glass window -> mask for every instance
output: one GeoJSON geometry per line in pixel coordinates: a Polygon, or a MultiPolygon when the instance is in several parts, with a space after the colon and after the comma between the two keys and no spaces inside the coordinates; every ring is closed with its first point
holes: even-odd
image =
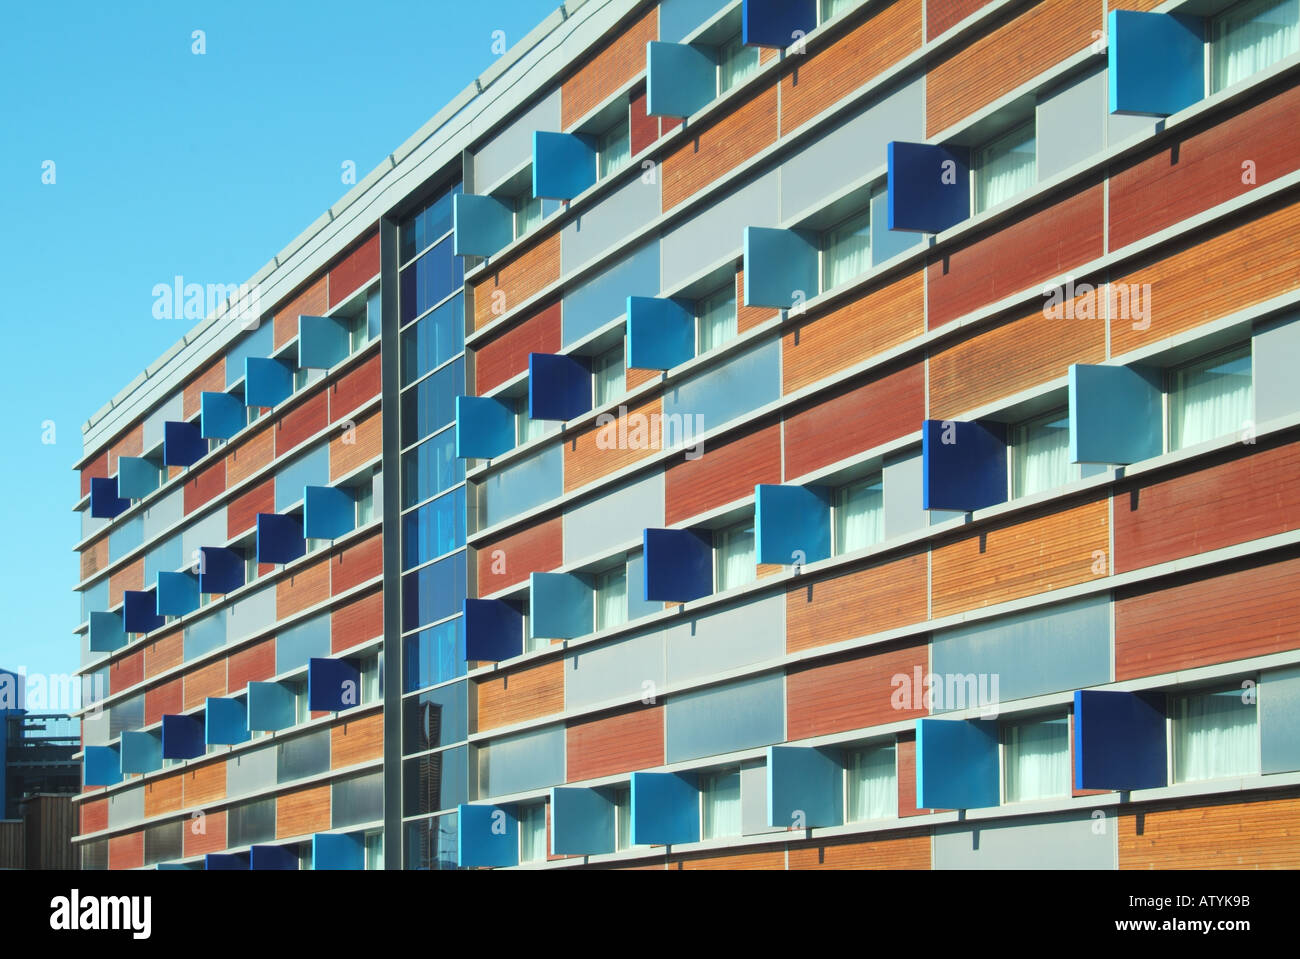
{"type": "Polygon", "coordinates": [[[719,48],[718,87],[719,96],[736,86],[755,73],[760,65],[760,50],[756,47],[748,47],[743,44],[741,34],[736,34],[719,48]]]}
{"type": "Polygon", "coordinates": [[[455,430],[449,429],[436,435],[419,446],[402,454],[403,470],[403,508],[409,508],[440,493],[464,480],[464,461],[457,458],[455,451],[455,430]]]}
{"type": "Polygon", "coordinates": [[[410,630],[426,624],[451,617],[460,611],[463,599],[466,595],[466,554],[462,552],[403,576],[402,586],[403,598],[403,630],[410,630]]]}
{"type": "Polygon", "coordinates": [[[1169,442],[1171,451],[1194,445],[1243,429],[1252,416],[1253,402],[1251,346],[1247,345],[1200,359],[1169,373],[1169,442]]]}
{"type": "Polygon", "coordinates": [[[838,555],[867,547],[882,540],[884,535],[883,483],[880,475],[843,486],[834,491],[834,553],[838,555]]]}
{"type": "Polygon", "coordinates": [[[463,258],[454,256],[452,252],[453,239],[448,237],[407,267],[400,274],[401,321],[403,325],[419,316],[457,291],[463,284],[463,258]]]}
{"type": "Polygon", "coordinates": [[[413,815],[453,808],[466,801],[468,777],[468,749],[465,745],[406,760],[403,767],[404,815],[413,815]]]}
{"type": "Polygon", "coordinates": [[[631,814],[630,787],[625,786],[615,788],[614,796],[616,835],[616,851],[621,851],[631,847],[631,814]]]}
{"type": "Polygon", "coordinates": [[[756,566],[753,522],[751,521],[727,529],[715,531],[714,540],[716,567],[716,591],[720,592],[748,584],[756,580],[756,566]]]}
{"type": "Polygon", "coordinates": [[[1079,467],[1069,463],[1069,425],[1068,410],[1061,409],[1016,425],[1011,429],[1012,497],[1026,496],[1063,485],[1080,475],[1079,467]]]}
{"type": "Polygon", "coordinates": [[[455,419],[455,407],[456,397],[465,393],[464,363],[462,359],[458,359],[402,393],[401,419],[402,447],[408,446],[449,424],[455,419]]]}
{"type": "Polygon", "coordinates": [[[735,282],[732,282],[697,302],[697,354],[702,354],[716,348],[733,339],[738,335],[737,324],[737,308],[735,282]]]}
{"type": "Polygon", "coordinates": [[[182,819],[172,822],[147,826],[144,831],[144,865],[150,865],[182,858],[182,842],[186,823],[182,819]]]}
{"type": "Polygon", "coordinates": [[[1005,796],[1007,802],[1064,797],[1070,795],[1071,781],[1068,718],[1062,716],[1009,723],[1004,728],[1005,766],[1005,796]]]}
{"type": "Polygon", "coordinates": [[[259,565],[257,561],[255,547],[251,545],[245,548],[245,584],[250,583],[257,579],[259,571],[259,565]]]}
{"type": "Polygon", "coordinates": [[[627,164],[631,156],[629,118],[625,115],[600,138],[598,150],[598,164],[599,178],[603,179],[613,174],[627,164]]]}
{"type": "Polygon", "coordinates": [[[821,0],[820,5],[821,17],[820,19],[823,23],[851,8],[855,0],[821,0]]]}
{"type": "Polygon", "coordinates": [[[464,294],[459,294],[402,332],[402,385],[406,386],[429,371],[442,365],[463,350],[464,330],[464,294]]]}
{"type": "Polygon", "coordinates": [[[599,407],[611,403],[625,392],[624,348],[621,342],[618,347],[609,350],[595,357],[592,362],[594,406],[599,407]]]}
{"type": "Polygon", "coordinates": [[[385,869],[383,833],[378,830],[365,834],[366,870],[380,870],[385,869]]]}
{"type": "Polygon", "coordinates": [[[406,860],[405,868],[419,870],[453,870],[457,868],[457,814],[450,814],[409,823],[405,827],[406,860]]]}
{"type": "Polygon", "coordinates": [[[366,705],[377,703],[382,699],[382,683],[383,663],[382,652],[364,657],[360,662],[361,704],[366,705]]]}
{"type": "Polygon", "coordinates": [[[401,224],[400,229],[400,259],[405,263],[436,240],[450,231],[452,227],[453,196],[463,190],[460,184],[455,184],[401,224]]]}
{"type": "Polygon", "coordinates": [[[459,548],[465,544],[466,532],[466,519],[465,486],[460,487],[402,516],[403,536],[403,569],[408,570],[459,548]]]}
{"type": "Polygon", "coordinates": [[[254,844],[274,839],[276,831],[276,801],[274,796],[266,799],[229,807],[227,813],[228,848],[254,844]]]}
{"type": "Polygon", "coordinates": [[[519,238],[536,228],[543,220],[542,198],[533,198],[529,192],[516,198],[514,202],[514,215],[515,237],[519,238]]]}
{"type": "Polygon", "coordinates": [[[741,835],[741,795],[739,766],[700,775],[701,829],[701,839],[713,839],[741,835]]]}
{"type": "Polygon", "coordinates": [[[404,737],[404,752],[408,754],[423,752],[464,740],[467,734],[467,687],[463,681],[432,689],[406,700],[403,707],[404,737]]]}
{"type": "Polygon", "coordinates": [[[898,787],[896,765],[895,746],[891,744],[847,751],[845,756],[847,815],[847,821],[859,821],[892,817],[897,815],[898,787]]]}
{"type": "Polygon", "coordinates": [[[353,493],[356,504],[356,523],[359,528],[375,520],[374,486],[373,476],[368,480],[355,487],[353,493]]]}
{"type": "Polygon", "coordinates": [[[855,214],[823,234],[822,243],[822,284],[824,290],[829,290],[869,271],[871,267],[870,212],[869,208],[855,214]]]}
{"type": "Polygon", "coordinates": [[[1253,695],[1248,697],[1241,687],[1187,694],[1175,697],[1173,710],[1174,770],[1176,782],[1188,782],[1257,774],[1261,771],[1257,708],[1253,695]]]}
{"type": "Polygon", "coordinates": [[[534,652],[550,648],[552,637],[540,636],[533,635],[527,608],[525,606],[522,617],[523,641],[523,652],[534,652]]]}
{"type": "Polygon", "coordinates": [[[369,325],[367,315],[364,311],[348,321],[349,329],[349,347],[350,353],[357,353],[369,340],[369,325]]]}
{"type": "Polygon", "coordinates": [[[406,685],[405,691],[409,692],[453,679],[465,674],[465,663],[457,656],[463,619],[458,618],[405,637],[403,643],[405,662],[404,676],[406,685]]]}
{"type": "Polygon", "coordinates": [[[546,436],[547,421],[530,418],[528,410],[528,395],[523,395],[516,400],[516,442],[518,446],[546,436]]]}
{"type": "Polygon", "coordinates": [[[546,841],[547,837],[546,803],[536,803],[520,806],[518,823],[519,833],[519,862],[529,862],[544,861],[547,857],[546,841]]]}
{"type": "Polygon", "coordinates": [[[620,625],[628,621],[626,565],[620,566],[597,574],[594,578],[595,626],[597,631],[620,625]]]}
{"type": "Polygon", "coordinates": [[[1300,51],[1300,0],[1253,0],[1235,7],[1215,19],[1211,24],[1212,58],[1212,91],[1217,92],[1228,86],[1246,79],[1288,56],[1300,51]]]}
{"type": "Polygon", "coordinates": [[[331,828],[337,829],[382,820],[384,816],[383,803],[383,775],[381,770],[333,782],[331,789],[331,828]]]}
{"type": "MultiPolygon", "coordinates": [[[[330,767],[330,730],[322,729],[279,742],[277,746],[277,783],[283,783],[326,772],[330,767]]],[[[302,686],[305,693],[306,685],[303,681],[302,686]]],[[[306,702],[305,694],[302,699],[306,702]]]]}
{"type": "Polygon", "coordinates": [[[975,175],[975,212],[979,213],[1030,189],[1036,183],[1036,143],[1034,122],[1030,121],[993,141],[977,153],[975,175]]]}

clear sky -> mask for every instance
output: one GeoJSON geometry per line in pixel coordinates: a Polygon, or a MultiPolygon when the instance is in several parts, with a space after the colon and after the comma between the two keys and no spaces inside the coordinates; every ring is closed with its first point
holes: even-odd
{"type": "Polygon", "coordinates": [[[0,318],[4,331],[0,362],[0,666],[50,675],[77,669],[78,573],[75,463],[81,456],[81,424],[194,325],[194,321],[153,319],[153,287],[178,275],[202,283],[243,283],[351,188],[342,181],[344,161],[354,161],[359,181],[494,61],[494,30],[512,46],[558,6],[559,0],[368,0],[359,3],[336,0],[134,0],[128,3],[56,2],[7,4],[0,34],[0,318]],[[204,53],[195,54],[195,30],[203,31],[204,53]]]}

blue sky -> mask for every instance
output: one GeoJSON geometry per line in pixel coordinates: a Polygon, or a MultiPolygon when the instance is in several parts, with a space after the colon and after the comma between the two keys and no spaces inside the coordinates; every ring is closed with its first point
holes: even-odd
{"type": "Polygon", "coordinates": [[[343,161],[354,161],[359,180],[493,62],[493,31],[513,45],[558,6],[559,0],[499,0],[466,4],[440,0],[394,0],[285,2],[145,0],[122,4],[80,3],[10,4],[0,36],[0,273],[5,348],[0,354],[4,415],[0,417],[0,488],[5,546],[0,557],[0,666],[37,673],[69,673],[77,668],[79,603],[71,588],[78,578],[75,462],[81,457],[81,424],[194,325],[193,321],[153,319],[153,288],[178,274],[200,283],[243,283],[351,188],[341,181],[343,161]],[[194,54],[193,31],[204,30],[205,53],[194,54]],[[41,182],[52,160],[54,184],[41,182]]]}

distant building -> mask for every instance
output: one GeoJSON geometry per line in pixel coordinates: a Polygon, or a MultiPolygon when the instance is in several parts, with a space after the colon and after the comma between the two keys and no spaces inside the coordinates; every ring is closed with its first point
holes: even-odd
{"type": "Polygon", "coordinates": [[[0,869],[34,869],[77,868],[72,854],[73,814],[71,798],[80,789],[80,764],[76,757],[80,742],[80,721],[65,714],[35,714],[23,709],[22,676],[0,670],[0,842],[0,869]]]}

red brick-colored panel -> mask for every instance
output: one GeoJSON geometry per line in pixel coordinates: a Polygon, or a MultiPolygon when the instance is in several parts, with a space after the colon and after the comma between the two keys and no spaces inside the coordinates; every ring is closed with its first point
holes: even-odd
{"type": "Polygon", "coordinates": [[[225,356],[218,358],[184,387],[182,394],[182,402],[183,418],[188,419],[201,411],[201,393],[206,392],[224,392],[226,388],[225,356]]]}
{"type": "Polygon", "coordinates": [[[376,353],[367,359],[358,367],[352,370],[332,384],[329,389],[329,422],[335,422],[350,414],[358,408],[381,394],[381,353],[376,353]]]}
{"type": "Polygon", "coordinates": [[[791,652],[867,636],[878,632],[925,621],[927,614],[927,564],[925,553],[916,553],[788,588],[786,594],[786,624],[787,650],[791,652]]]}
{"type": "Polygon", "coordinates": [[[665,521],[670,525],[730,502],[752,495],[756,484],[780,484],[782,475],[780,423],[773,421],[750,432],[719,442],[705,445],[703,454],[696,459],[687,459],[685,453],[673,460],[666,470],[665,485],[665,521]]]}
{"type": "Polygon", "coordinates": [[[661,766],[665,760],[663,706],[657,705],[638,705],[588,718],[570,721],[566,730],[567,780],[572,782],[661,766]]]}
{"type": "Polygon", "coordinates": [[[647,116],[647,94],[643,89],[631,99],[630,114],[630,155],[635,156],[655,142],[660,136],[659,118],[647,116]]]}
{"type": "Polygon", "coordinates": [[[564,445],[564,492],[568,493],[627,466],[656,454],[663,446],[662,419],[662,400],[657,397],[628,411],[626,415],[606,425],[593,425],[564,445]]]}
{"type": "Polygon", "coordinates": [[[562,129],[568,129],[604,102],[618,90],[646,69],[646,46],[648,42],[658,40],[658,7],[654,6],[642,16],[629,24],[615,37],[598,43],[593,47],[598,51],[564,81],[561,88],[562,129]]]}
{"type": "Polygon", "coordinates": [[[737,314],[737,333],[744,333],[775,317],[780,311],[764,307],[748,306],[744,305],[744,270],[737,268],[735,290],[737,314]]]}
{"type": "Polygon", "coordinates": [[[913,688],[916,669],[923,675],[928,669],[928,640],[924,638],[855,652],[828,660],[789,667],[787,674],[787,738],[795,740],[895,722],[926,715],[924,698],[913,688]]]}
{"type": "Polygon", "coordinates": [[[327,557],[294,571],[292,575],[278,580],[276,584],[276,602],[277,618],[282,619],[304,610],[329,598],[330,594],[330,562],[327,557]]]}
{"type": "Polygon", "coordinates": [[[500,538],[476,549],[478,596],[485,596],[527,580],[531,572],[547,572],[563,564],[563,536],[562,519],[557,516],[500,538]]]}
{"type": "Polygon", "coordinates": [[[297,336],[299,315],[319,316],[328,310],[328,275],[323,275],[275,312],[274,317],[273,348],[277,350],[297,336]]]}
{"type": "Polygon", "coordinates": [[[474,316],[474,330],[480,329],[532,297],[560,278],[560,232],[554,232],[500,266],[492,267],[488,275],[473,286],[474,316]]]}
{"type": "Polygon", "coordinates": [[[175,715],[184,711],[183,682],[181,676],[146,691],[144,705],[144,724],[148,726],[160,721],[163,715],[175,715]]]}
{"type": "Polygon", "coordinates": [[[83,581],[108,566],[108,538],[106,534],[83,549],[80,554],[80,574],[83,581]]]}
{"type": "Polygon", "coordinates": [[[273,477],[268,479],[231,500],[227,505],[227,536],[231,539],[255,529],[257,513],[275,513],[274,498],[275,482],[273,477]]]}
{"type": "Polygon", "coordinates": [[[778,104],[777,87],[773,85],[756,93],[743,104],[702,128],[666,157],[661,165],[662,179],[662,211],[667,212],[703,188],[737,167],[776,141],[778,104]]]}
{"type": "Polygon", "coordinates": [[[183,840],[183,855],[188,858],[214,852],[219,852],[227,848],[227,813],[223,810],[206,814],[200,819],[192,818],[185,824],[183,840]]]}
{"type": "Polygon", "coordinates": [[[198,509],[224,492],[226,488],[226,459],[219,459],[185,481],[183,496],[184,512],[187,515],[198,509]]]}
{"type": "Polygon", "coordinates": [[[83,802],[80,806],[80,833],[85,834],[100,831],[108,828],[108,800],[106,796],[105,798],[83,802]]]}
{"type": "Polygon", "coordinates": [[[106,449],[80,470],[80,493],[82,497],[89,495],[90,489],[90,479],[95,478],[105,478],[109,476],[108,465],[108,451],[106,449]]]}
{"type": "Polygon", "coordinates": [[[337,595],[382,574],[382,535],[378,533],[338,551],[331,556],[331,594],[337,595]]]}
{"type": "Polygon", "coordinates": [[[898,806],[900,818],[944,811],[917,807],[915,745],[915,733],[900,734],[896,744],[899,791],[898,806]]]}
{"type": "Polygon", "coordinates": [[[328,276],[328,295],[330,308],[344,301],[380,272],[380,244],[379,235],[377,232],[358,243],[349,251],[330,270],[328,276]]]}
{"type": "Polygon", "coordinates": [[[108,869],[113,870],[122,870],[139,868],[143,866],[144,851],[143,831],[137,831],[124,835],[111,837],[109,841],[108,854],[108,869]]]}
{"type": "Polygon", "coordinates": [[[143,579],[143,558],[142,556],[124,566],[120,567],[109,575],[108,604],[110,608],[122,602],[124,591],[140,591],[144,590],[143,579]]]}
{"type": "Polygon", "coordinates": [[[232,487],[249,477],[269,464],[274,459],[274,424],[268,421],[264,426],[229,452],[225,458],[227,482],[232,487]]]}
{"type": "Polygon", "coordinates": [[[378,590],[331,612],[331,653],[339,653],[359,644],[383,636],[383,594],[378,590]]]}
{"type": "Polygon", "coordinates": [[[188,710],[202,706],[206,698],[224,696],[227,691],[227,662],[223,657],[184,675],[184,709],[188,710]]]}
{"type": "Polygon", "coordinates": [[[143,681],[144,677],[144,661],[143,650],[139,650],[113,662],[110,667],[109,688],[110,694],[115,694],[123,691],[143,681]]]}
{"type": "Polygon", "coordinates": [[[108,462],[108,471],[115,474],[118,470],[118,461],[121,456],[137,457],[143,454],[143,423],[134,426],[119,437],[109,449],[108,462]]]}
{"type": "Polygon", "coordinates": [[[477,349],[474,355],[475,393],[482,395],[517,375],[527,371],[529,353],[558,353],[561,348],[561,304],[557,301],[542,308],[535,314],[477,349]]]}
{"type": "Polygon", "coordinates": [[[227,679],[228,693],[233,695],[243,691],[250,682],[269,680],[275,673],[275,639],[271,637],[257,642],[232,653],[227,659],[227,679]]]}
{"type": "MultiPolygon", "coordinates": [[[[926,41],[936,38],[993,1],[991,0],[926,0],[926,41]]],[[[1126,3],[1124,8],[1131,9],[1130,5],[1126,3]]]]}
{"type": "Polygon", "coordinates": [[[320,392],[277,420],[275,431],[275,453],[277,457],[284,455],[324,429],[329,424],[329,398],[326,392],[320,392]]]}

